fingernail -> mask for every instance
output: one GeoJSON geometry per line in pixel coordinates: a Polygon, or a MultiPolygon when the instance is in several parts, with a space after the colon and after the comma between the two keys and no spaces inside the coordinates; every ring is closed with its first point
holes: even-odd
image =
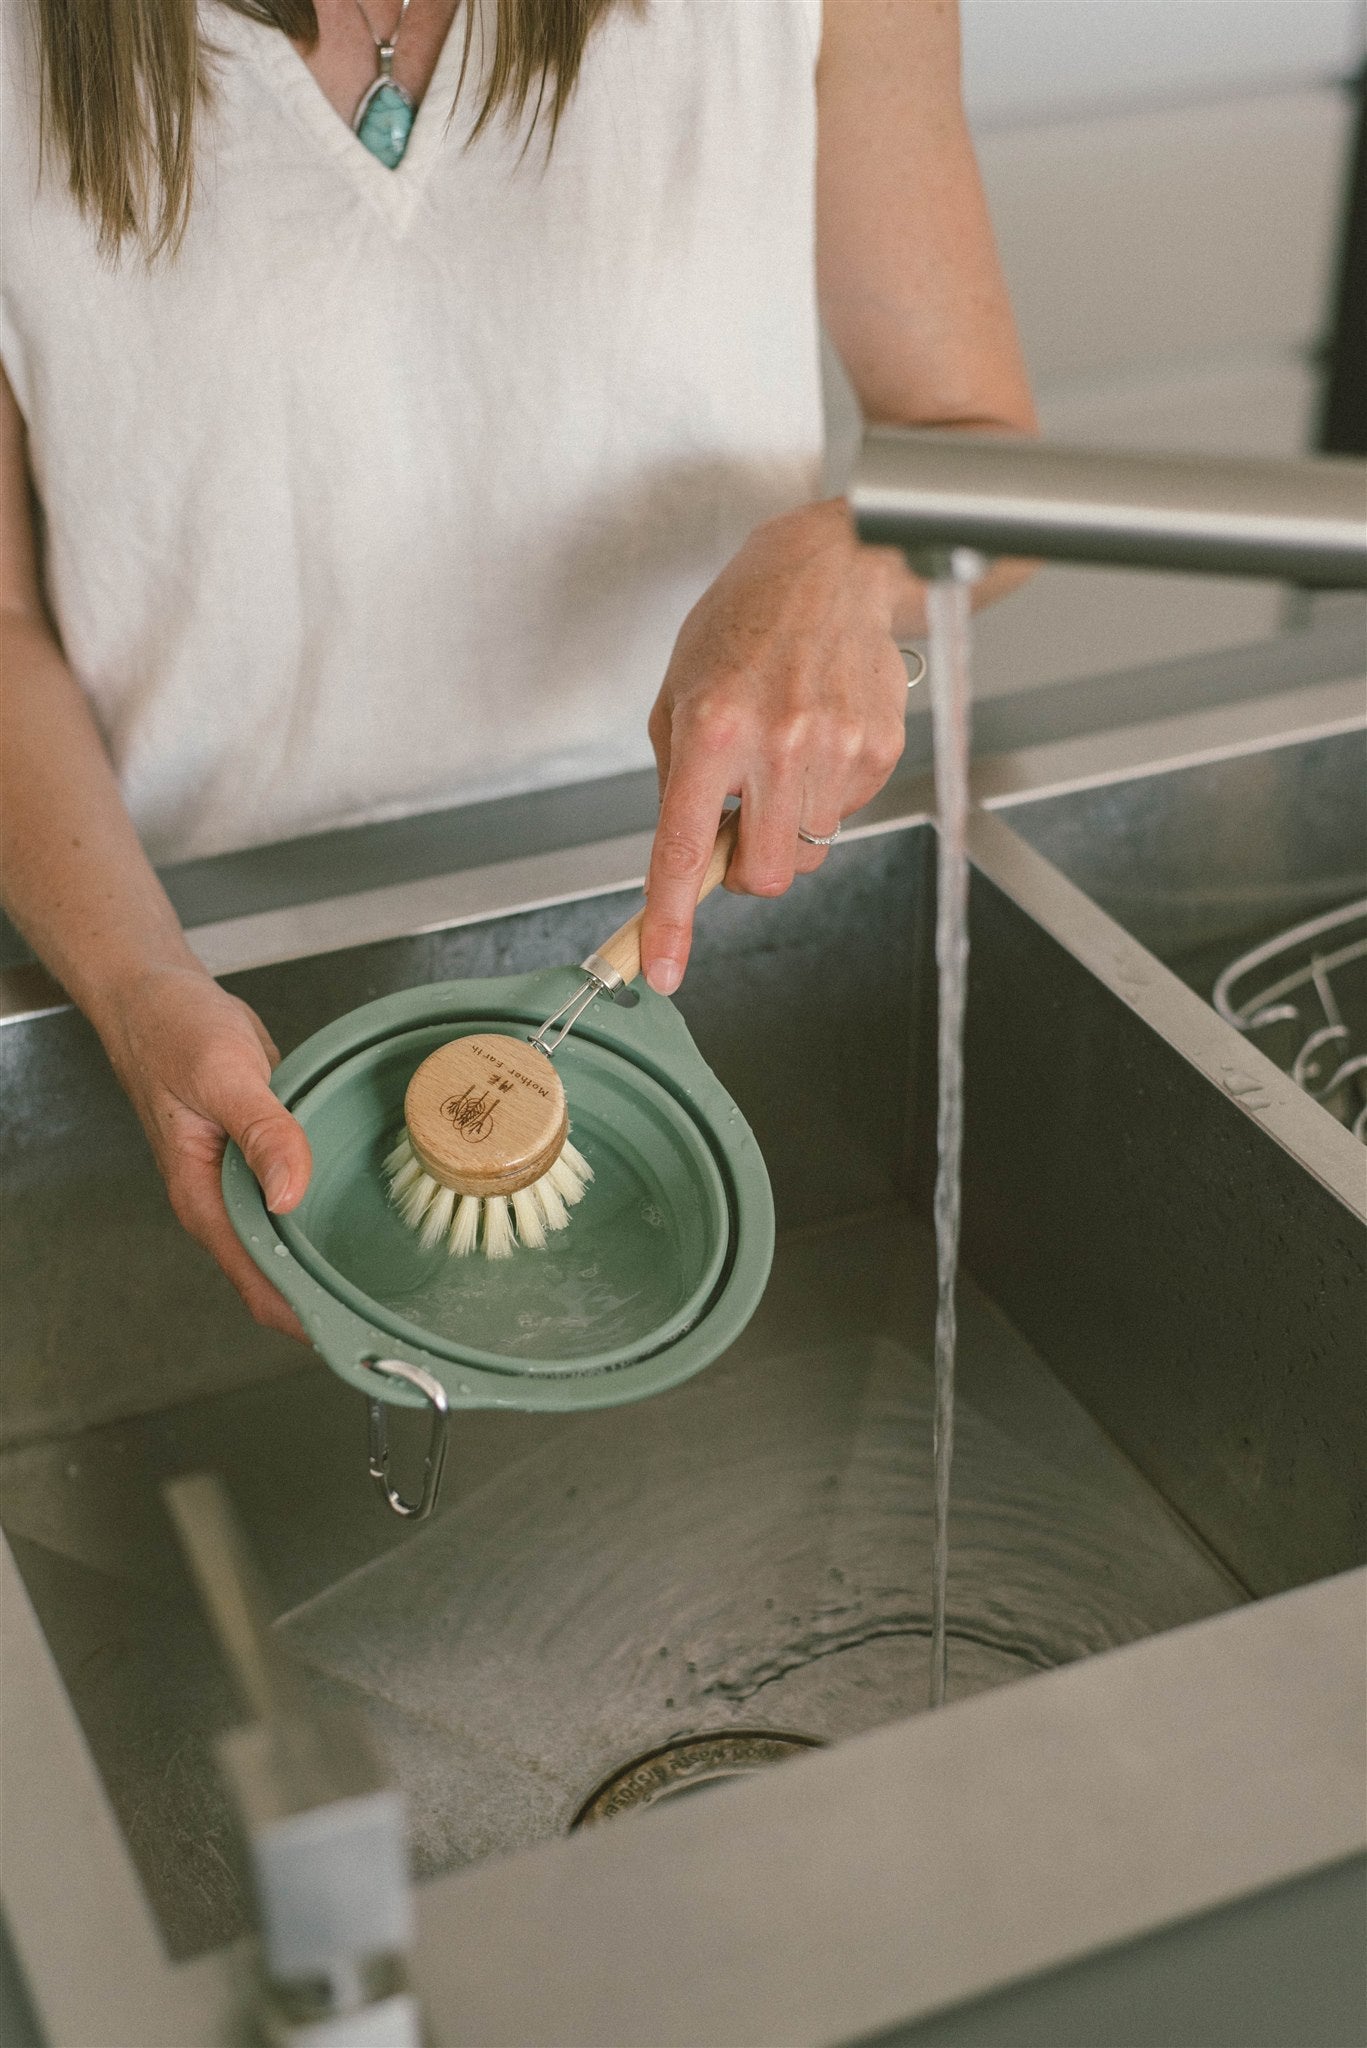
{"type": "Polygon", "coordinates": [[[671,995],[679,986],[681,979],[681,971],[677,962],[668,958],[660,958],[653,963],[647,974],[648,985],[656,992],[666,996],[671,995]]]}
{"type": "Polygon", "coordinates": [[[263,1184],[266,1206],[273,1211],[279,1208],[286,1198],[290,1182],[289,1168],[277,1163],[268,1170],[263,1184]]]}

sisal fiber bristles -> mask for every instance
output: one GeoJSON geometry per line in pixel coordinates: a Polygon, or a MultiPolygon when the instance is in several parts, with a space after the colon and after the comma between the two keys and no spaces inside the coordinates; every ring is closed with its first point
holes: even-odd
{"type": "Polygon", "coordinates": [[[478,1246],[482,1205],[479,1199],[473,1196],[461,1196],[450,1233],[449,1250],[453,1255],[464,1256],[473,1253],[478,1246]]]}
{"type": "Polygon", "coordinates": [[[432,1249],[446,1236],[450,1228],[457,1202],[455,1191],[443,1186],[439,1188],[429,1207],[420,1232],[420,1243],[424,1249],[432,1249]]]}
{"type": "Polygon", "coordinates": [[[484,1200],[483,1248],[488,1258],[495,1259],[510,1256],[516,1244],[510,1207],[506,1198],[496,1197],[484,1200]]]}
{"type": "Polygon", "coordinates": [[[403,1219],[410,1227],[418,1228],[427,1211],[428,1205],[436,1194],[439,1185],[434,1178],[424,1172],[419,1172],[398,1203],[399,1212],[403,1219]]]}
{"type": "MultiPolygon", "coordinates": [[[[573,1206],[582,1199],[590,1175],[587,1171],[580,1173],[563,1153],[543,1178],[566,1205],[573,1206]]],[[[566,1151],[571,1149],[567,1144],[566,1151]]]]}
{"type": "Polygon", "coordinates": [[[570,1221],[569,1208],[581,1199],[594,1173],[580,1151],[567,1141],[559,1158],[539,1180],[507,1197],[481,1198],[456,1194],[424,1170],[405,1132],[383,1160],[391,1200],[405,1223],[418,1231],[422,1248],[432,1250],[445,1239],[451,1256],[467,1256],[481,1248],[489,1258],[509,1257],[516,1248],[539,1249],[545,1246],[548,1233],[564,1229],[570,1221]]]}
{"type": "Polygon", "coordinates": [[[570,1220],[568,1208],[559,1194],[551,1183],[549,1176],[542,1176],[529,1191],[535,1202],[545,1229],[554,1231],[564,1229],[570,1220]]]}
{"type": "Polygon", "coordinates": [[[531,1188],[527,1187],[514,1192],[511,1197],[517,1240],[524,1247],[535,1249],[544,1247],[546,1240],[545,1226],[531,1188]]]}

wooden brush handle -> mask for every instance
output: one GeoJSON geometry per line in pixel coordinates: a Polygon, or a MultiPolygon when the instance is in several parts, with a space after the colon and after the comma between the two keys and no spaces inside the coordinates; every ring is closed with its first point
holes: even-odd
{"type": "MultiPolygon", "coordinates": [[[[620,974],[625,985],[634,981],[641,971],[640,939],[646,910],[644,906],[596,949],[594,957],[603,960],[620,974]]],[[[739,827],[739,810],[732,810],[723,817],[699,890],[699,901],[716,889],[725,878],[736,844],[739,827]]]]}

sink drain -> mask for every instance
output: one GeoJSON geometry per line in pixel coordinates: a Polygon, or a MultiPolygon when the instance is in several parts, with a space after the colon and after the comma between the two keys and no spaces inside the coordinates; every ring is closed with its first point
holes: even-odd
{"type": "Polygon", "coordinates": [[[729,1730],[720,1733],[685,1737],[637,1757],[615,1771],[584,1803],[571,1824],[571,1830],[598,1823],[633,1809],[654,1806],[754,1772],[825,1745],[815,1738],[766,1730],[729,1730]]]}

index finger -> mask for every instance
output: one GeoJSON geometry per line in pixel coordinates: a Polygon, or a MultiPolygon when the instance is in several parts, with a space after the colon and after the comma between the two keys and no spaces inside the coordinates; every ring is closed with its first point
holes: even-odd
{"type": "Polygon", "coordinates": [[[648,984],[660,994],[672,994],[680,984],[691,947],[693,918],[703,880],[713,851],[728,790],[725,778],[700,778],[670,773],[654,838],[647,884],[647,903],[641,938],[642,965],[648,984]]]}

